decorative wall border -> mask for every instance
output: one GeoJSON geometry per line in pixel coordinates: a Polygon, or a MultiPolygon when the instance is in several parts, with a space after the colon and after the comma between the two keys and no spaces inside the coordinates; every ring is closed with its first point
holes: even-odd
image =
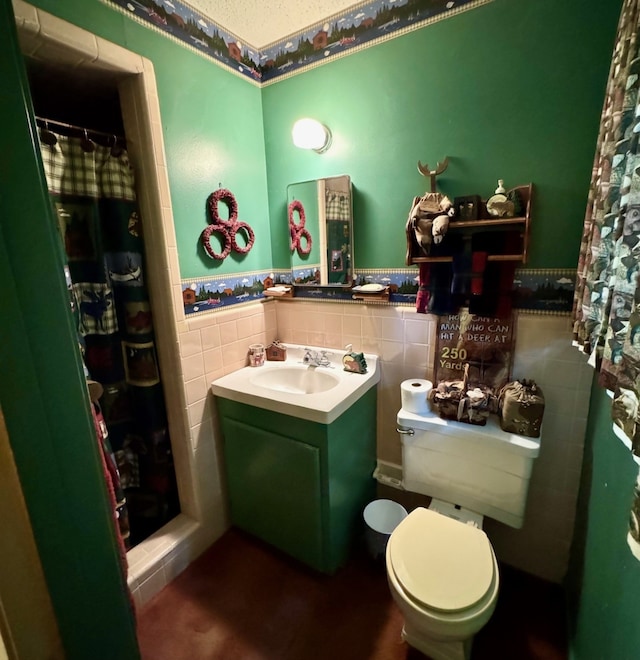
{"type": "Polygon", "coordinates": [[[301,283],[317,280],[321,267],[319,263],[292,268],[292,282],[301,283]]]}
{"type": "Polygon", "coordinates": [[[264,298],[263,292],[266,288],[279,284],[290,284],[291,274],[290,270],[255,271],[212,277],[201,277],[181,280],[185,315],[216,311],[232,305],[249,302],[254,302],[258,299],[264,298]]]}
{"type": "MultiPolygon", "coordinates": [[[[236,304],[251,302],[265,298],[263,289],[278,284],[290,285],[292,280],[291,270],[267,270],[212,277],[201,277],[182,280],[183,299],[186,315],[212,312],[236,304]]],[[[514,282],[514,308],[524,312],[541,315],[564,315],[572,311],[576,269],[517,269],[514,282]]],[[[390,291],[389,301],[375,304],[415,306],[418,284],[418,272],[416,268],[376,269],[356,270],[356,285],[374,283],[388,286],[390,291]]],[[[355,302],[349,289],[325,287],[296,287],[295,298],[328,302],[355,302]]]]}
{"type": "Polygon", "coordinates": [[[140,24],[162,34],[174,42],[203,57],[210,60],[237,75],[258,84],[263,76],[259,68],[261,56],[259,50],[243,42],[241,38],[180,0],[100,0],[105,4],[120,12],[140,24]]]}
{"type": "Polygon", "coordinates": [[[492,1],[488,0],[380,0],[365,0],[338,14],[334,14],[319,22],[259,49],[244,42],[241,38],[180,0],[100,0],[138,22],[162,33],[174,41],[233,72],[258,84],[268,84],[401,35],[492,1]]]}
{"type": "Polygon", "coordinates": [[[388,0],[365,0],[338,14],[333,15],[285,38],[264,47],[261,52],[263,84],[273,83],[330,61],[359,51],[493,1],[486,0],[397,0],[393,3],[388,0]]]}
{"type": "Polygon", "coordinates": [[[568,313],[572,312],[577,269],[517,269],[515,276],[515,295],[514,306],[519,309],[533,311],[540,313],[568,313]]]}

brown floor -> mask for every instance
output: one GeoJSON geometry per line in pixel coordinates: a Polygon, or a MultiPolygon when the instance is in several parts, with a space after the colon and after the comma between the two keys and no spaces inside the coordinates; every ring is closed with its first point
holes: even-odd
{"type": "MultiPolygon", "coordinates": [[[[240,531],[232,529],[138,612],[138,634],[143,660],[421,660],[424,656],[401,641],[402,618],[388,591],[384,567],[358,551],[350,563],[333,576],[320,575],[240,531]]],[[[561,589],[503,565],[501,569],[501,590],[496,610],[491,620],[475,638],[472,660],[563,660],[567,659],[563,594],[561,589]]]]}

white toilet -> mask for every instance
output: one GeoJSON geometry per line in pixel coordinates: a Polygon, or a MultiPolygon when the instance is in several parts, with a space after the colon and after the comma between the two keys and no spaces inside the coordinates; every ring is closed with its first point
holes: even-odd
{"type": "Polygon", "coordinates": [[[503,432],[495,418],[491,417],[485,427],[444,420],[434,414],[415,414],[401,409],[397,415],[398,431],[401,435],[403,450],[403,488],[433,497],[429,509],[417,508],[398,524],[389,539],[386,550],[387,578],[392,595],[404,616],[403,638],[410,645],[436,660],[468,660],[474,635],[486,624],[495,609],[499,588],[498,566],[490,541],[481,529],[484,514],[516,528],[522,527],[530,475],[534,460],[540,450],[540,440],[503,432]]]}

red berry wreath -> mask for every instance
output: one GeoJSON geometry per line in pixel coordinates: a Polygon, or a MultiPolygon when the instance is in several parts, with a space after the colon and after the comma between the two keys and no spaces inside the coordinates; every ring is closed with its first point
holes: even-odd
{"type": "Polygon", "coordinates": [[[230,222],[234,222],[237,218],[238,209],[236,200],[233,194],[227,189],[222,188],[212,192],[208,199],[209,211],[214,224],[226,224],[230,222]],[[220,201],[224,202],[228,208],[229,214],[228,220],[221,219],[218,212],[218,205],[220,201]]]}
{"type": "Polygon", "coordinates": [[[306,255],[311,252],[312,244],[312,239],[310,234],[305,227],[306,217],[303,204],[298,200],[293,200],[288,207],[288,216],[291,239],[290,250],[297,250],[300,255],[306,255]],[[296,211],[299,217],[299,223],[296,224],[293,216],[296,211]],[[302,247],[300,240],[302,236],[306,241],[306,246],[302,247]]]}
{"type": "Polygon", "coordinates": [[[206,253],[210,257],[214,259],[223,260],[230,254],[232,242],[226,227],[225,225],[215,224],[211,224],[204,229],[201,236],[201,240],[206,253]],[[223,251],[217,254],[212,247],[210,239],[213,232],[218,232],[222,235],[223,251]]]}
{"type": "Polygon", "coordinates": [[[238,253],[245,254],[249,252],[253,245],[255,240],[255,236],[251,227],[246,222],[235,222],[229,229],[230,240],[232,249],[238,253]],[[243,248],[237,244],[236,237],[239,230],[244,230],[246,237],[246,244],[243,248]]]}
{"type": "Polygon", "coordinates": [[[255,236],[253,230],[246,222],[238,221],[238,206],[234,196],[228,189],[220,189],[210,194],[208,201],[209,212],[212,223],[202,231],[201,240],[206,253],[212,258],[222,260],[226,258],[232,250],[241,254],[247,254],[251,249],[255,241],[255,236]],[[220,234],[223,246],[223,250],[218,254],[211,246],[211,235],[214,231],[220,234]],[[221,218],[218,211],[218,205],[221,201],[227,205],[229,213],[228,219],[221,218]],[[238,245],[236,238],[239,231],[243,232],[246,238],[246,243],[244,247],[238,245]]]}

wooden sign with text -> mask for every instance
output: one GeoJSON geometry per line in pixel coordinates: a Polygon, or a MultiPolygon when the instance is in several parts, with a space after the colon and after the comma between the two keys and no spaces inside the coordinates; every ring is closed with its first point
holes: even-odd
{"type": "Polygon", "coordinates": [[[434,378],[436,384],[444,380],[459,380],[463,378],[464,365],[469,363],[469,385],[482,384],[490,387],[497,393],[511,378],[511,371],[515,342],[515,322],[513,316],[506,318],[483,317],[471,314],[464,310],[457,314],[438,317],[434,378]]]}

